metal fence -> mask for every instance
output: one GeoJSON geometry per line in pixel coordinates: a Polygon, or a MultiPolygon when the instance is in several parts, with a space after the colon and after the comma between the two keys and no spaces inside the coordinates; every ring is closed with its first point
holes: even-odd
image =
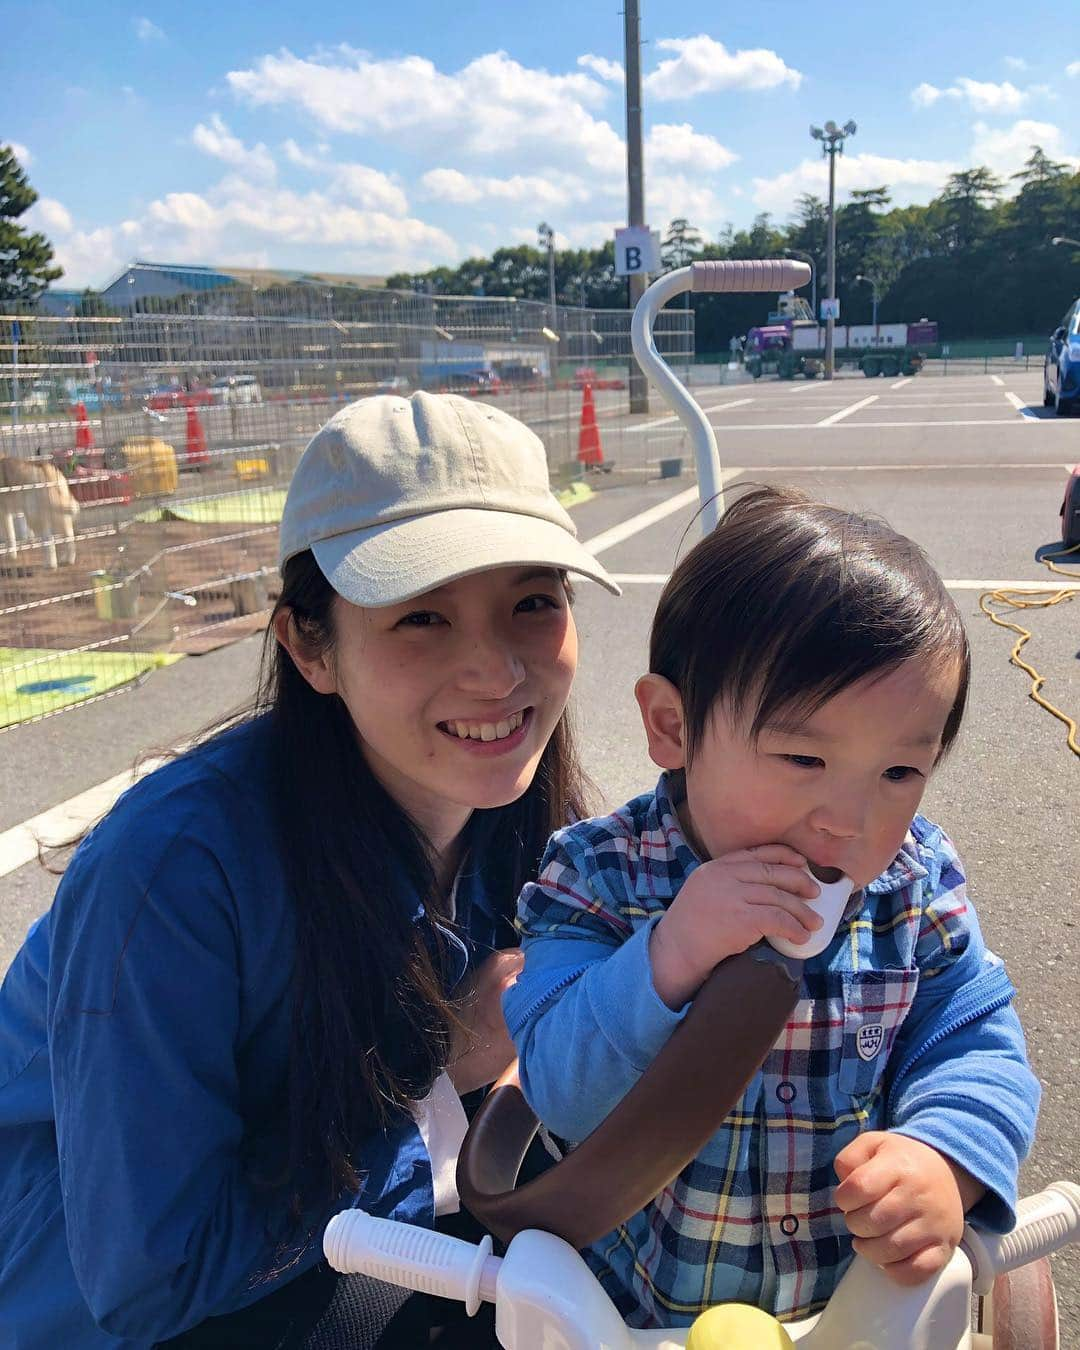
{"type": "MultiPolygon", "coordinates": [[[[585,472],[576,455],[584,385],[590,385],[609,467],[646,467],[646,439],[626,426],[630,312],[557,309],[529,302],[369,292],[341,296],[340,294],[218,292],[120,314],[60,317],[31,314],[0,316],[0,729],[115,691],[180,655],[202,652],[262,628],[279,587],[275,565],[277,526],[289,480],[307,439],[345,402],[381,389],[452,389],[488,398],[533,427],[545,442],[554,480],[564,484],[585,472]]],[[[676,309],[664,315],[656,333],[659,348],[675,365],[693,360],[692,313],[676,309]]]]}

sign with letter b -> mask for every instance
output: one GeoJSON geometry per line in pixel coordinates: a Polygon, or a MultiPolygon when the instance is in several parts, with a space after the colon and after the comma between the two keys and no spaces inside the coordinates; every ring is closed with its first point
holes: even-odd
{"type": "Polygon", "coordinates": [[[617,275],[626,276],[659,271],[661,267],[659,237],[646,226],[634,226],[615,230],[615,271],[617,275]]]}

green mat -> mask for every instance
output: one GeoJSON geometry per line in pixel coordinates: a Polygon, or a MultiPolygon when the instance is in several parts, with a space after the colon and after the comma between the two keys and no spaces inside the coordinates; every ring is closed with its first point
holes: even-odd
{"type": "Polygon", "coordinates": [[[280,520],[286,496],[286,489],[265,487],[240,492],[174,502],[164,508],[163,517],[199,523],[238,523],[271,524],[280,520]]]}
{"type": "Polygon", "coordinates": [[[156,508],[138,514],[135,518],[138,522],[149,523],[170,519],[209,524],[237,523],[258,524],[272,524],[280,520],[286,495],[285,489],[266,487],[202,498],[191,498],[172,502],[160,509],[156,508]]]}
{"type": "Polygon", "coordinates": [[[68,653],[37,649],[0,648],[0,728],[10,726],[75,704],[123,685],[150,670],[169,665],[183,658],[181,653],[102,652],[68,653]]]}

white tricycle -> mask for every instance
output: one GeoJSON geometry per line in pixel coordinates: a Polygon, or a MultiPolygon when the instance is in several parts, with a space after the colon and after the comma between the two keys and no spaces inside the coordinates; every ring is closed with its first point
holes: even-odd
{"type": "MultiPolygon", "coordinates": [[[[471,1315],[484,1300],[495,1303],[496,1334],[506,1350],[779,1350],[789,1344],[804,1350],[1058,1350],[1057,1308],[1048,1254],[1080,1239],[1080,1186],[1063,1180],[1020,1202],[1015,1230],[1001,1237],[967,1226],[961,1244],[940,1276],[915,1289],[900,1288],[868,1261],[855,1257],[823,1312],[783,1326],[758,1311],[727,1304],[707,1312],[688,1330],[633,1330],[628,1328],[578,1252],[644,1207],[695,1157],[735,1104],[780,1033],[798,997],[802,960],[762,944],[720,964],[695,998],[688,1015],[634,1087],[590,1136],[546,1172],[517,1188],[517,1174],[539,1125],[517,1086],[516,1065],[494,1086],[471,1124],[458,1163],[458,1190],[465,1207],[506,1247],[503,1256],[494,1256],[491,1236],[476,1244],[351,1209],[332,1218],[323,1237],[326,1256],[332,1267],[464,1302],[471,1315]],[[972,1326],[972,1294],[979,1298],[972,1326]]],[[[659,357],[652,336],[652,320],[665,301],[682,292],[786,291],[808,284],[809,267],[788,261],[702,262],[667,274],[648,289],[635,310],[632,332],[635,356],[688,429],[695,449],[704,529],[711,531],[723,509],[720,468],[714,433],[704,413],[659,357]]]]}

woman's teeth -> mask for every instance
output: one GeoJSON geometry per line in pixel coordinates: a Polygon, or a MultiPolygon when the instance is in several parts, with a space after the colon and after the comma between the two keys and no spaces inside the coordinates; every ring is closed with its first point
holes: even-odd
{"type": "Polygon", "coordinates": [[[524,719],[524,712],[513,713],[508,719],[492,723],[477,723],[457,721],[447,721],[443,725],[449,733],[463,739],[490,741],[504,739],[521,726],[524,719]]]}

